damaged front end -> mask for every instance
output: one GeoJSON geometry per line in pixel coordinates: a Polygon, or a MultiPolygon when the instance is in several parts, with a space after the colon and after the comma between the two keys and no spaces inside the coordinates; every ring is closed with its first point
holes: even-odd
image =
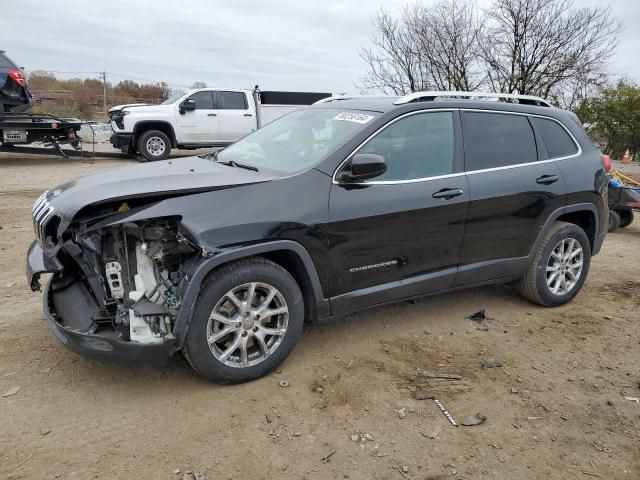
{"type": "Polygon", "coordinates": [[[125,220],[130,209],[141,210],[124,202],[87,209],[67,226],[61,226],[62,220],[49,205],[44,194],[34,206],[34,223],[37,239],[30,247],[27,257],[27,279],[34,290],[38,290],[40,273],[52,273],[43,295],[44,311],[50,327],[58,339],[72,350],[95,359],[157,365],[167,362],[171,353],[177,349],[174,328],[182,297],[188,285],[189,274],[204,254],[189,238],[180,223],[180,218],[161,218],[129,222],[125,220]]]}

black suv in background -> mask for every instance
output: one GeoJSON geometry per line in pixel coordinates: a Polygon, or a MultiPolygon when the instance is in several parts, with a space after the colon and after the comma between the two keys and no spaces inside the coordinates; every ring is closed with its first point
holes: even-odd
{"type": "Polygon", "coordinates": [[[253,380],[273,370],[285,359],[300,336],[304,322],[336,316],[370,306],[481,285],[515,282],[525,298],[544,306],[564,305],[578,294],[587,276],[591,256],[599,252],[607,227],[607,178],[603,161],[574,114],[553,108],[537,97],[461,92],[418,92],[399,98],[330,98],[276,120],[220,152],[206,156],[144,164],[83,177],[47,191],[34,203],[33,214],[37,239],[28,250],[27,277],[32,289],[39,289],[38,276],[44,272],[54,273],[44,292],[44,311],[52,332],[69,348],[96,359],[122,361],[134,364],[164,362],[180,349],[196,372],[217,383],[253,380]]]}
{"type": "Polygon", "coordinates": [[[0,114],[9,112],[20,113],[29,109],[33,103],[32,97],[28,90],[25,76],[22,70],[6,56],[5,52],[0,49],[0,114]]]}

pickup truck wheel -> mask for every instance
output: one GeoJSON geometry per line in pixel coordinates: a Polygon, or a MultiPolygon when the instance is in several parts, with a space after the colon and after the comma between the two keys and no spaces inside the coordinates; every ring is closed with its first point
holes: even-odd
{"type": "Polygon", "coordinates": [[[620,228],[624,228],[628,226],[633,222],[634,218],[634,214],[632,210],[620,210],[616,213],[618,213],[620,217],[620,228]]]}
{"type": "Polygon", "coordinates": [[[591,245],[586,233],[577,225],[564,222],[555,222],[547,231],[534,253],[532,261],[525,275],[518,283],[518,288],[523,296],[533,302],[545,306],[557,306],[565,304],[572,300],[578,293],[582,287],[588,273],[591,255],[591,245]]]}
{"type": "Polygon", "coordinates": [[[168,158],[171,150],[171,142],[168,136],[164,132],[157,130],[149,130],[140,135],[138,142],[138,150],[145,159],[149,161],[156,161],[168,158]]]}
{"type": "Polygon", "coordinates": [[[279,265],[260,257],[253,257],[228,264],[216,270],[205,280],[200,293],[183,347],[184,356],[197,373],[206,379],[219,383],[238,383],[252,380],[264,376],[279,366],[290,353],[301,334],[304,321],[304,301],[299,287],[291,275],[279,265]]]}

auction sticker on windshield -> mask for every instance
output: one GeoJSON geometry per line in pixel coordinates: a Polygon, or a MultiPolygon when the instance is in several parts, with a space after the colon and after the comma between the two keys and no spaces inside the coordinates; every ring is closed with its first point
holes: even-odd
{"type": "Polygon", "coordinates": [[[374,116],[360,113],[348,112],[342,112],[335,116],[333,120],[349,121],[361,124],[365,124],[374,118],[374,116]]]}

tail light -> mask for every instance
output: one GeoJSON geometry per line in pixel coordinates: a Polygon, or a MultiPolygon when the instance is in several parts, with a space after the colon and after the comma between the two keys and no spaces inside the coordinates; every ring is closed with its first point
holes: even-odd
{"type": "Polygon", "coordinates": [[[12,79],[15,83],[21,87],[25,87],[26,85],[26,80],[24,74],[21,70],[15,69],[14,70],[10,70],[8,73],[8,77],[12,79]]]}
{"type": "Polygon", "coordinates": [[[609,156],[605,154],[603,154],[602,157],[604,167],[606,172],[608,172],[611,170],[612,166],[611,160],[609,156]]]}

